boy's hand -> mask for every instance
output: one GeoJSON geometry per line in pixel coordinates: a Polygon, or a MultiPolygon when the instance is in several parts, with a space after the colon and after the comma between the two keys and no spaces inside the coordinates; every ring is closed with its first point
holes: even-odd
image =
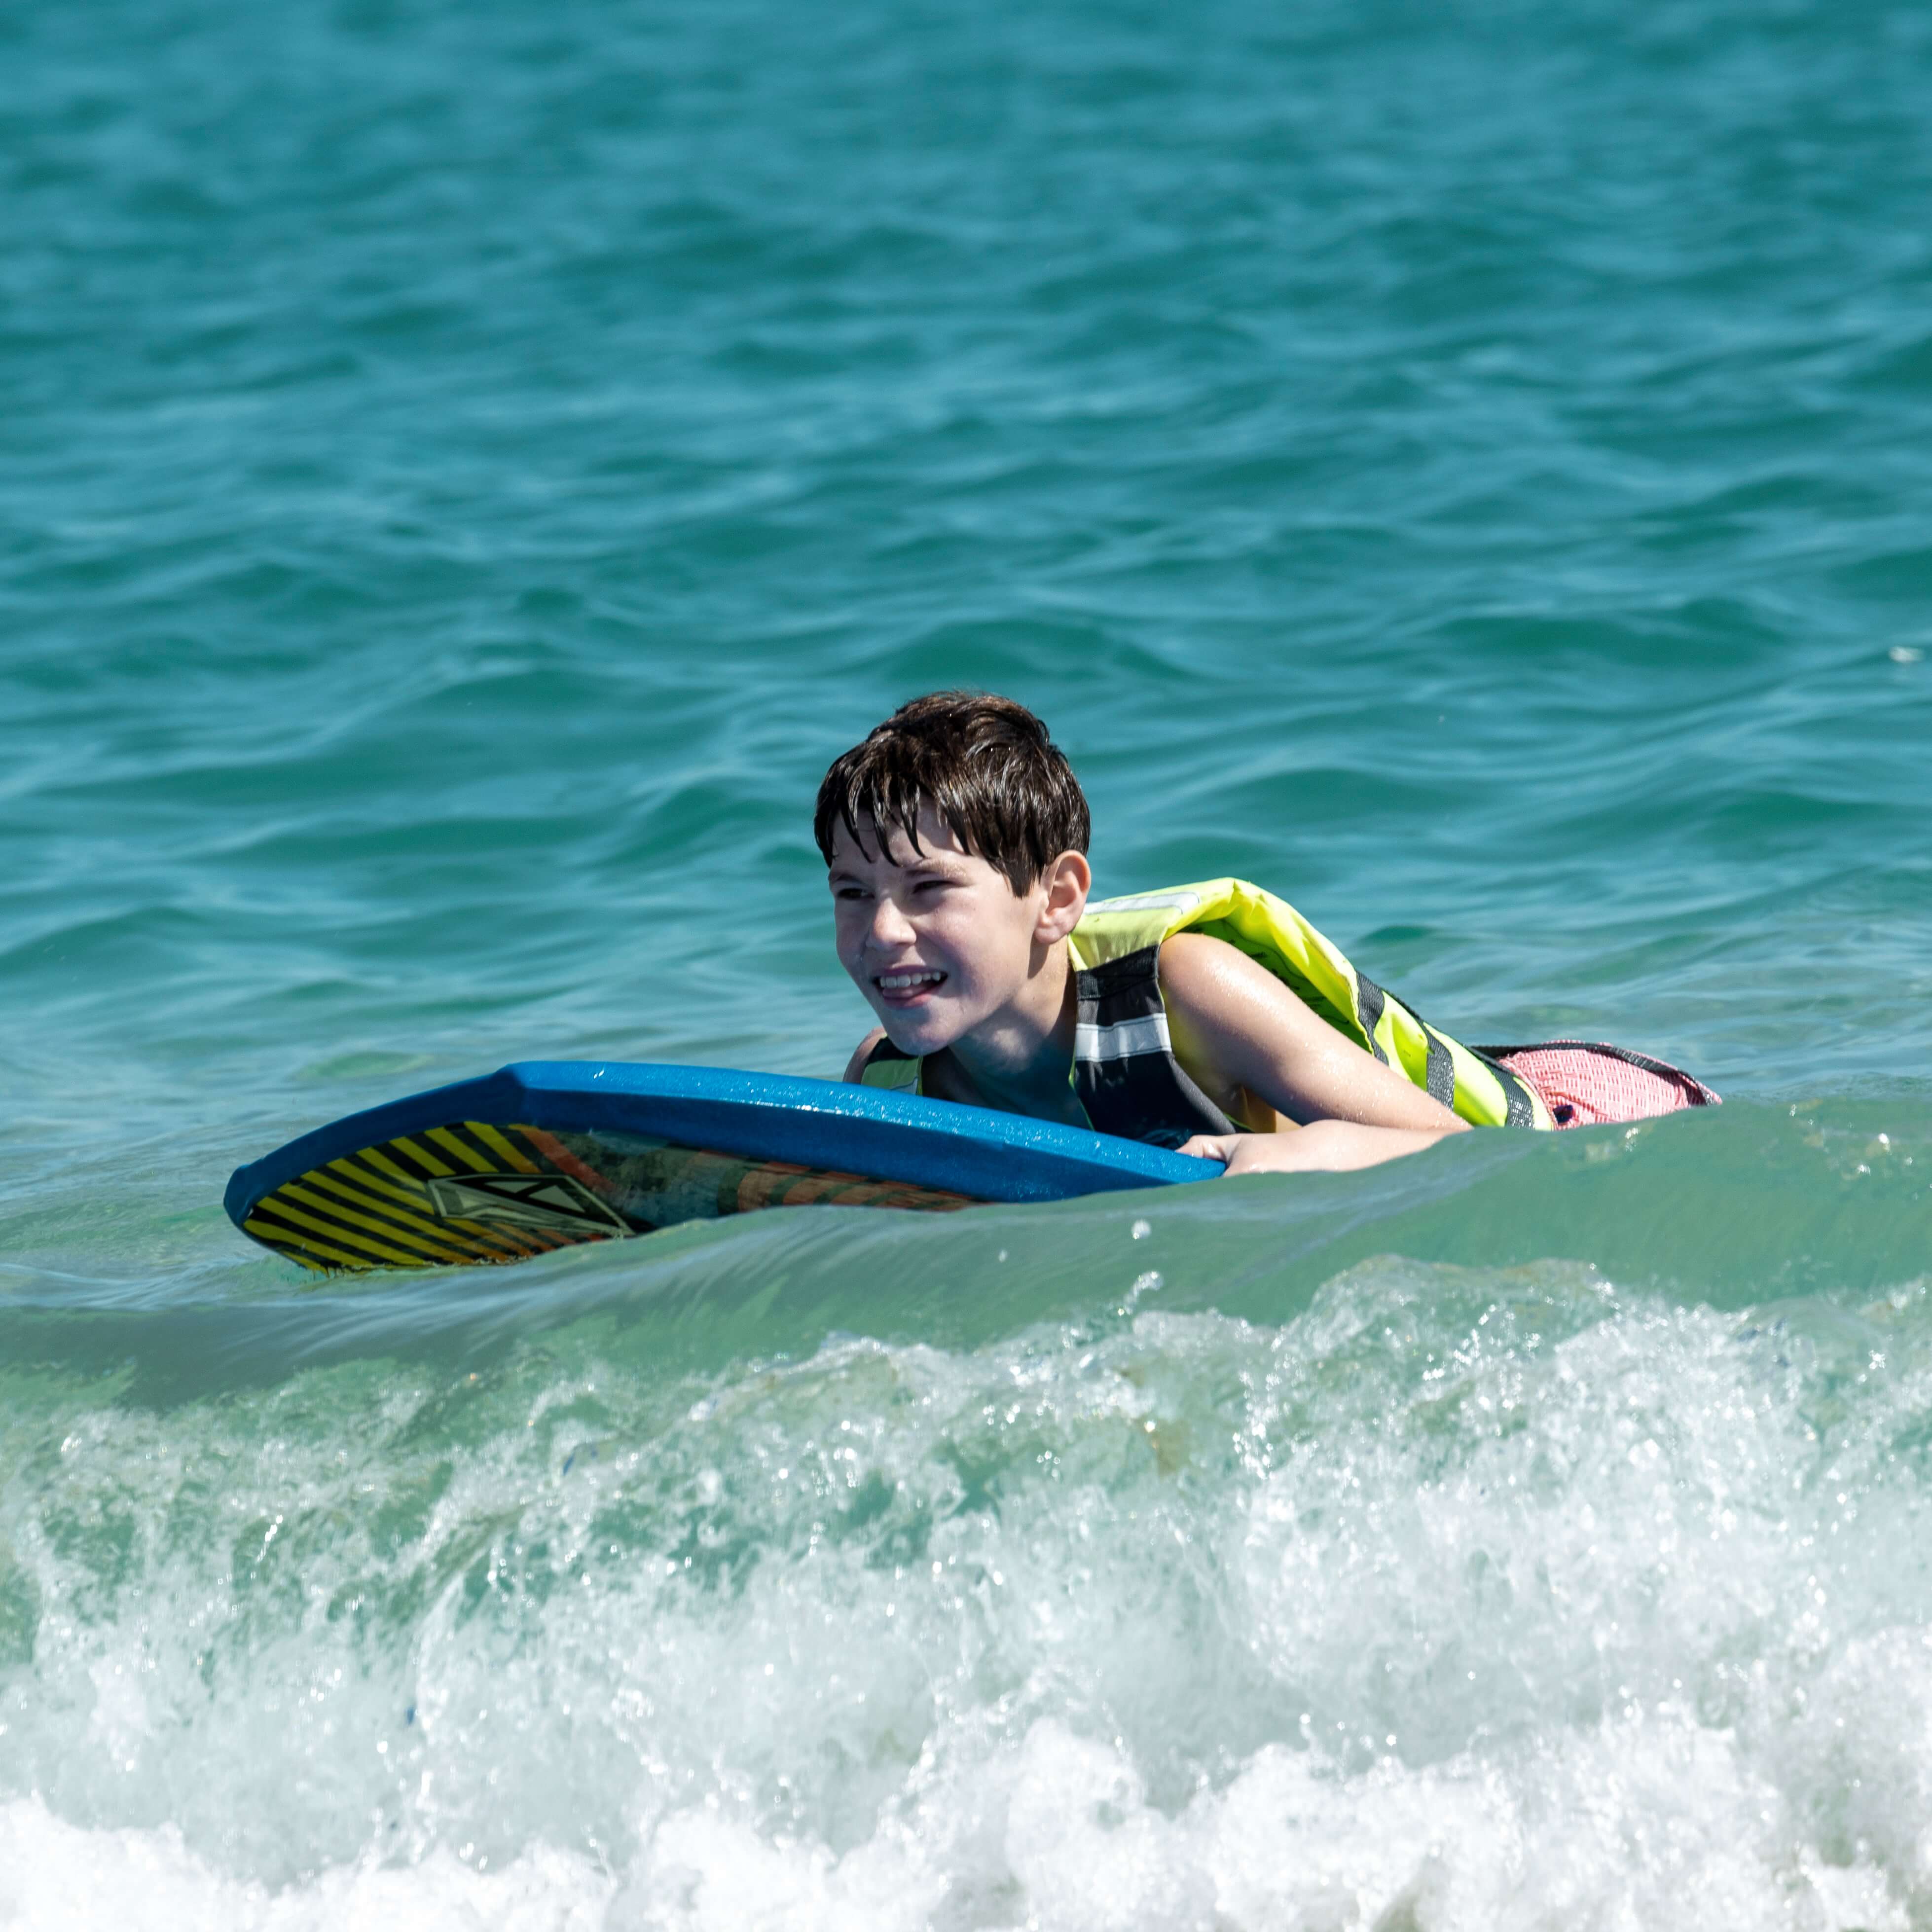
{"type": "Polygon", "coordinates": [[[1225,1163],[1225,1178],[1235,1174],[1272,1172],[1341,1172],[1365,1168],[1426,1148],[1456,1130],[1419,1130],[1375,1126],[1330,1119],[1317,1120],[1293,1130],[1262,1134],[1196,1135],[1178,1150],[1182,1154],[1225,1163]]]}

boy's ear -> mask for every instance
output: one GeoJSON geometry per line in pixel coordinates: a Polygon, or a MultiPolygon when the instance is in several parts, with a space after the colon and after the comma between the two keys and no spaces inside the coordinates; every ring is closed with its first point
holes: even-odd
{"type": "Polygon", "coordinates": [[[1091,868],[1082,853],[1070,850],[1063,853],[1051,862],[1042,878],[1046,892],[1034,936],[1040,943],[1051,945],[1070,936],[1083,915],[1091,885],[1091,868]]]}

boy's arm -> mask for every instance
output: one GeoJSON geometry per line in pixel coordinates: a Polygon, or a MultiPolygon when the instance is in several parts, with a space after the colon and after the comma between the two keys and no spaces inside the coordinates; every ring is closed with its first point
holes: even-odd
{"type": "Polygon", "coordinates": [[[863,1070],[872,1051],[885,1036],[884,1029],[877,1027],[863,1039],[851,1057],[841,1078],[844,1083],[858,1084],[862,1082],[863,1070]]]}
{"type": "Polygon", "coordinates": [[[1305,1124],[1304,1132],[1195,1137],[1185,1150],[1226,1161],[1229,1172],[1354,1168],[1417,1150],[1467,1125],[1430,1096],[1324,1022],[1267,970],[1227,943],[1197,934],[1180,934],[1164,943],[1159,962],[1175,1052],[1196,1081],[1217,1098],[1246,1090],[1292,1120],[1305,1124]]]}
{"type": "Polygon", "coordinates": [[[1372,1166],[1434,1144],[1450,1130],[1417,1130],[1362,1124],[1328,1119],[1284,1132],[1192,1136],[1178,1150],[1184,1154],[1223,1162],[1226,1174],[1268,1172],[1342,1172],[1372,1166]]]}

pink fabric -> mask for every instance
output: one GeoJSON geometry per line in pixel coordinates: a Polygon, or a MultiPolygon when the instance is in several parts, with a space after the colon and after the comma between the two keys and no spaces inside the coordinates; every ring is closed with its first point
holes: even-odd
{"type": "Polygon", "coordinates": [[[1688,1075],[1657,1063],[1657,1070],[1632,1064],[1610,1052],[1582,1042],[1561,1042],[1520,1049],[1499,1058],[1501,1064],[1514,1072],[1542,1096],[1560,1128],[1657,1118],[1689,1107],[1720,1104],[1718,1095],[1688,1075]]]}

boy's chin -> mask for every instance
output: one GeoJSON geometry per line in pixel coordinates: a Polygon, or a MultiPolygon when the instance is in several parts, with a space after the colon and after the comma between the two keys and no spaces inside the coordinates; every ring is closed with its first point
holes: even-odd
{"type": "Polygon", "coordinates": [[[932,1054],[952,1044],[964,1029],[947,1016],[940,1013],[920,1014],[896,1011],[877,1014],[890,1042],[900,1052],[917,1057],[932,1054]]]}

